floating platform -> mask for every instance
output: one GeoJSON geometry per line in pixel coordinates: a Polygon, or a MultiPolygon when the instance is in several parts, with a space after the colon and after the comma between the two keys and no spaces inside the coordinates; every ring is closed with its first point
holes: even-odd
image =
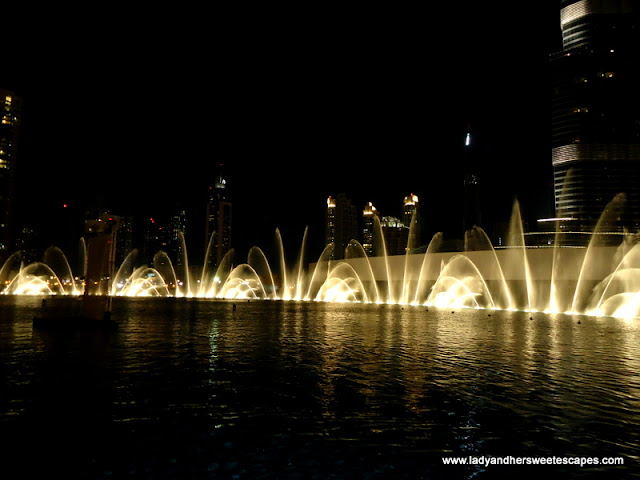
{"type": "Polygon", "coordinates": [[[43,300],[41,313],[33,319],[33,327],[38,329],[59,330],[112,330],[117,328],[117,323],[111,317],[111,298],[107,296],[83,296],[79,297],[66,296],[62,297],[50,297],[43,300]]]}

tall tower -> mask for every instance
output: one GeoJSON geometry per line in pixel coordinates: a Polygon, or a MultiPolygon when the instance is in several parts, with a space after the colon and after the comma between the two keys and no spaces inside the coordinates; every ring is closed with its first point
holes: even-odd
{"type": "Polygon", "coordinates": [[[469,125],[464,141],[463,166],[463,233],[475,226],[481,226],[480,194],[479,191],[479,179],[475,140],[472,135],[471,127],[469,125]]]}
{"type": "Polygon", "coordinates": [[[216,174],[213,186],[209,186],[209,193],[206,208],[206,217],[205,234],[206,238],[205,251],[210,244],[211,246],[211,253],[215,252],[214,258],[216,266],[220,264],[225,254],[230,250],[231,246],[232,214],[232,205],[229,194],[227,181],[224,175],[223,164],[220,164],[218,173],[216,174]]]}
{"type": "Polygon", "coordinates": [[[552,157],[556,216],[571,219],[568,226],[574,231],[591,231],[609,201],[623,191],[626,195],[626,207],[622,219],[624,225],[635,230],[640,226],[640,94],[638,88],[640,81],[637,65],[640,54],[640,26],[637,2],[629,0],[561,0],[560,16],[563,49],[551,57],[552,89],[552,157]]]}
{"type": "Polygon", "coordinates": [[[10,252],[13,240],[12,203],[18,142],[18,137],[20,126],[21,99],[9,91],[0,89],[0,260],[6,257],[10,252]]]}
{"type": "Polygon", "coordinates": [[[409,244],[409,236],[410,228],[397,218],[390,216],[383,216],[381,220],[381,225],[386,248],[386,253],[389,255],[405,255],[407,252],[407,247],[409,244]]]}
{"type": "Polygon", "coordinates": [[[377,217],[379,222],[380,213],[371,202],[368,202],[363,212],[363,224],[362,245],[367,255],[371,257],[375,255],[375,235],[376,219],[377,217]]]}
{"type": "Polygon", "coordinates": [[[421,226],[420,217],[419,199],[418,196],[412,193],[404,198],[403,207],[403,222],[406,227],[410,229],[409,238],[407,246],[407,249],[411,250],[420,246],[420,230],[421,226]]]}
{"type": "Polygon", "coordinates": [[[351,240],[356,238],[358,221],[356,208],[344,194],[338,194],[335,198],[331,196],[327,199],[327,204],[325,228],[325,245],[334,244],[332,258],[334,260],[343,259],[346,247],[351,240]]]}

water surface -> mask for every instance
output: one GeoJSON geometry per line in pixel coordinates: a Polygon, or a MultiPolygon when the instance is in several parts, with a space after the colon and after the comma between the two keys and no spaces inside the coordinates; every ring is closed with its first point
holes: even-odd
{"type": "Polygon", "coordinates": [[[31,321],[39,306],[40,298],[1,297],[0,302],[0,436],[5,460],[0,469],[42,474],[62,473],[66,478],[301,478],[506,478],[538,472],[584,478],[606,474],[620,478],[636,473],[640,459],[640,332],[638,321],[518,312],[496,312],[391,306],[266,301],[245,303],[216,301],[172,299],[116,299],[113,316],[121,323],[114,333],[83,332],[67,333],[32,330],[31,321]],[[623,467],[532,466],[444,466],[442,456],[623,456],[623,467]]]}

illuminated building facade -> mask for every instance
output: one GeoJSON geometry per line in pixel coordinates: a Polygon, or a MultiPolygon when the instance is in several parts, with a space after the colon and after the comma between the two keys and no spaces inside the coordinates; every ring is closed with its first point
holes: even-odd
{"type": "Polygon", "coordinates": [[[116,265],[121,265],[129,254],[134,248],[133,244],[134,226],[134,221],[133,217],[125,216],[119,216],[119,226],[116,238],[116,246],[115,259],[116,265]]]}
{"type": "Polygon", "coordinates": [[[368,202],[363,212],[362,246],[368,256],[375,256],[375,236],[376,222],[379,221],[380,214],[370,201],[368,202]]]}
{"type": "Polygon", "coordinates": [[[219,265],[224,257],[231,247],[232,221],[232,205],[228,189],[227,181],[224,175],[223,169],[223,165],[221,164],[213,186],[209,187],[209,194],[206,209],[206,216],[205,235],[206,239],[205,248],[205,252],[210,245],[212,247],[210,251],[215,261],[215,266],[219,265]]]}
{"type": "Polygon", "coordinates": [[[388,255],[402,255],[406,254],[409,238],[410,229],[402,221],[395,217],[387,216],[383,216],[381,222],[382,230],[385,242],[386,250],[388,255]]]}
{"type": "Polygon", "coordinates": [[[420,217],[419,199],[418,196],[412,193],[404,198],[403,205],[403,223],[410,229],[408,241],[407,245],[407,249],[411,250],[420,246],[420,230],[421,226],[420,217]]]}
{"type": "Polygon", "coordinates": [[[170,236],[169,251],[170,255],[174,260],[176,268],[185,267],[186,262],[185,257],[186,253],[185,248],[185,239],[187,232],[187,211],[183,208],[178,208],[170,218],[168,227],[170,236]]]}
{"type": "Polygon", "coordinates": [[[18,137],[20,126],[21,99],[9,91],[0,89],[0,210],[0,259],[5,258],[13,246],[12,229],[12,202],[14,185],[16,160],[18,144],[18,137]]]}
{"type": "Polygon", "coordinates": [[[562,0],[560,14],[563,49],[551,57],[552,87],[552,156],[556,217],[564,219],[564,228],[574,231],[591,231],[608,203],[621,192],[626,194],[625,208],[621,218],[623,226],[636,230],[640,225],[640,78],[637,64],[640,57],[640,25],[637,2],[626,0],[562,0]]]}
{"type": "Polygon", "coordinates": [[[339,194],[335,197],[330,196],[327,200],[327,205],[325,223],[325,245],[334,244],[332,256],[333,260],[343,259],[346,248],[351,240],[357,238],[358,232],[358,221],[356,208],[344,194],[339,194]]]}

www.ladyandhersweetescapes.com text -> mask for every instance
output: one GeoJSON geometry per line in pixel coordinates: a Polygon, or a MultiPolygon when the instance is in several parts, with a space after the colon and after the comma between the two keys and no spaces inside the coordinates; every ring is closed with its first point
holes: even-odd
{"type": "Polygon", "coordinates": [[[442,457],[443,464],[448,465],[477,465],[481,466],[502,465],[524,465],[528,466],[535,465],[574,465],[582,467],[587,466],[624,465],[624,457],[577,457],[541,456],[537,457],[493,456],[453,456],[451,457],[442,457]]]}

